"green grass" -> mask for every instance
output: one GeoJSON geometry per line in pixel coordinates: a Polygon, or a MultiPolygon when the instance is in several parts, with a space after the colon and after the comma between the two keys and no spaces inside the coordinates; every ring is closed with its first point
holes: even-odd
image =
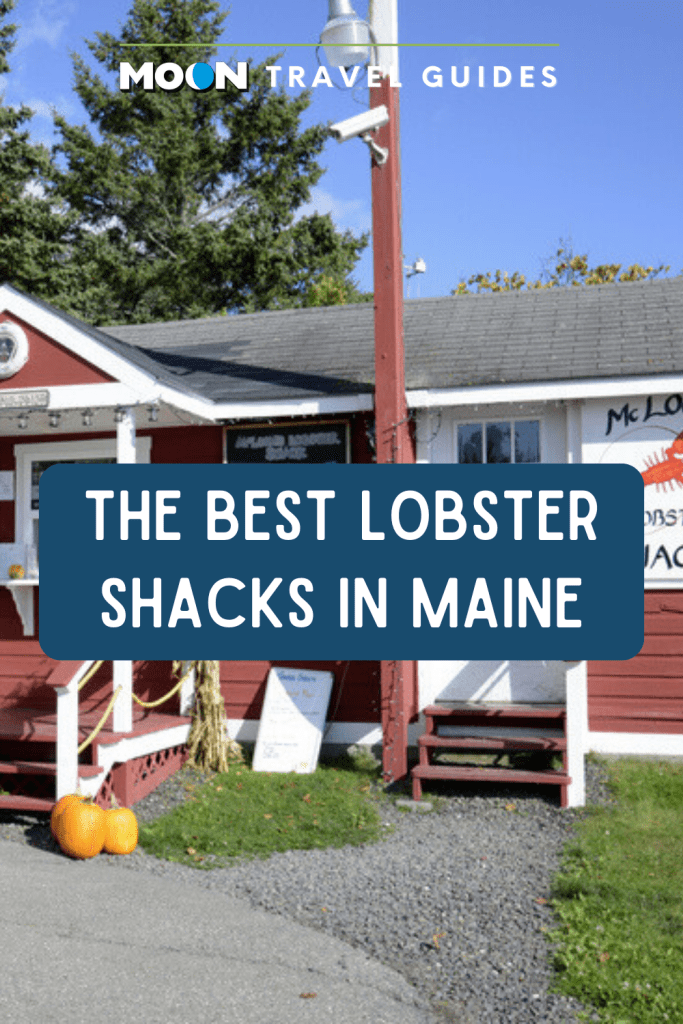
{"type": "Polygon", "coordinates": [[[240,857],[265,857],[277,851],[358,845],[378,840],[382,831],[375,792],[379,771],[374,761],[362,755],[319,766],[314,773],[307,775],[253,772],[248,765],[231,765],[228,773],[217,775],[202,785],[188,784],[186,802],[171,812],[140,828],[140,844],[147,852],[160,858],[208,869],[222,866],[240,857]]]}
{"type": "Polygon", "coordinates": [[[563,869],[554,882],[553,903],[559,927],[549,936],[556,944],[554,962],[559,974],[558,989],[596,1008],[600,1020],[606,1024],[657,1024],[683,1021],[683,764],[627,759],[607,764],[616,805],[610,808],[593,808],[578,824],[578,840],[565,850],[563,869]]]}

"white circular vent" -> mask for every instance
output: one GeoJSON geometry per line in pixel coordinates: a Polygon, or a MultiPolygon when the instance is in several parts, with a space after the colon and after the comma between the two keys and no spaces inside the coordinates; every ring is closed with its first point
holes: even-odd
{"type": "Polygon", "coordinates": [[[9,378],[18,372],[28,360],[29,352],[28,340],[23,330],[17,325],[8,321],[0,323],[0,379],[9,378]]]}

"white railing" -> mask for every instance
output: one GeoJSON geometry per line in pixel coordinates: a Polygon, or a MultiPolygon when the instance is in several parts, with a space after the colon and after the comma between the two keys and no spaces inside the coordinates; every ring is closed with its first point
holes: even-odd
{"type": "MultiPolygon", "coordinates": [[[[180,710],[182,715],[188,715],[194,701],[195,674],[193,669],[187,671],[169,692],[156,701],[147,703],[134,696],[132,687],[133,679],[132,661],[113,661],[113,697],[98,724],[88,738],[78,746],[79,690],[98,669],[102,663],[92,660],[83,662],[60,662],[49,677],[48,683],[55,688],[57,701],[57,766],[56,799],[77,790],[79,781],[78,770],[78,755],[98,733],[112,713],[112,732],[119,734],[133,735],[133,700],[145,708],[154,707],[164,702],[180,690],[180,710]]],[[[181,726],[180,730],[185,740],[189,726],[181,726]]]]}
{"type": "MultiPolygon", "coordinates": [[[[78,788],[78,760],[79,690],[93,669],[97,669],[101,663],[91,660],[82,662],[60,662],[47,681],[55,688],[57,711],[56,794],[56,800],[78,788]]],[[[132,662],[113,662],[113,684],[114,694],[121,687],[113,709],[113,728],[115,732],[132,733],[132,662]]]]}

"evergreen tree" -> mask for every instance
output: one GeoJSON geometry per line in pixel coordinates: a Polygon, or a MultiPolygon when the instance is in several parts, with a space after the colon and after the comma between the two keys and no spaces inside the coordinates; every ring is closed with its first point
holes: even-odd
{"type": "MultiPolygon", "coordinates": [[[[0,105],[0,281],[7,281],[35,295],[49,300],[68,288],[71,275],[65,241],[68,219],[54,207],[47,192],[51,173],[50,151],[44,146],[31,143],[26,126],[33,116],[32,109],[23,105],[18,108],[3,105],[0,105]]],[[[15,0],[0,0],[0,74],[7,75],[10,69],[8,57],[14,47],[16,26],[5,22],[15,5],[15,0]]]]}
{"type": "Polygon", "coordinates": [[[248,311],[301,305],[323,276],[345,283],[368,239],[337,232],[328,214],[294,218],[323,172],[316,159],[329,135],[324,124],[301,130],[300,120],[311,99],[307,93],[292,98],[281,89],[272,89],[264,64],[251,68],[249,89],[243,93],[229,83],[225,91],[197,92],[185,86],[176,92],[146,91],[134,83],[128,93],[119,91],[119,63],[125,61],[137,69],[145,62],[173,62],[184,68],[195,62],[210,62],[225,17],[215,0],[135,0],[119,38],[103,32],[87,45],[98,62],[117,78],[112,89],[78,57],[74,57],[76,90],[94,127],[69,125],[62,117],[56,119],[64,165],[56,180],[58,194],[80,218],[73,256],[80,275],[80,287],[63,296],[62,305],[91,322],[102,324],[188,318],[228,311],[248,311]]]}

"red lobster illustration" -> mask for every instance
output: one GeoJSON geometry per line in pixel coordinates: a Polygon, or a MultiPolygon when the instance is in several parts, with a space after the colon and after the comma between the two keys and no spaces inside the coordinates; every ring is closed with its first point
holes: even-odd
{"type": "Polygon", "coordinates": [[[645,486],[654,484],[659,489],[666,489],[668,484],[670,490],[674,490],[674,483],[681,487],[683,486],[683,430],[676,437],[670,447],[661,450],[661,459],[657,461],[656,457],[645,459],[648,468],[641,473],[645,486]]]}

